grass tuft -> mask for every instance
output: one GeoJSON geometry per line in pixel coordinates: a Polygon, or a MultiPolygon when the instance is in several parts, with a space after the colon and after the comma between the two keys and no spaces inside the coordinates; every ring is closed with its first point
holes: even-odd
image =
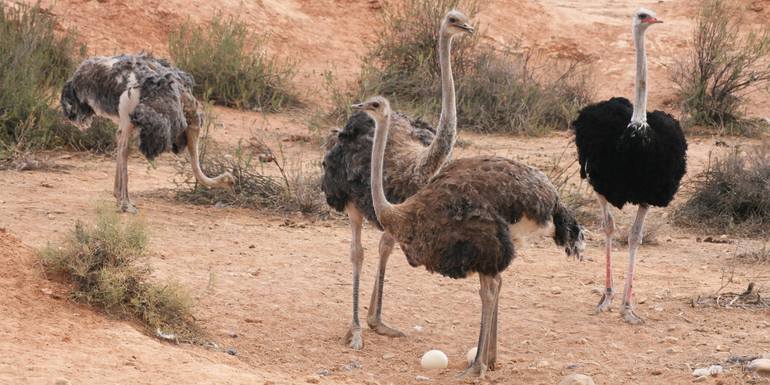
{"type": "Polygon", "coordinates": [[[194,91],[197,96],[219,105],[244,109],[272,112],[301,104],[291,85],[296,73],[296,66],[293,61],[274,58],[266,52],[267,37],[263,37],[250,33],[247,24],[236,18],[227,18],[217,14],[208,26],[201,28],[188,22],[179,26],[169,37],[169,48],[171,56],[177,66],[194,76],[196,83],[194,91]]]}
{"type": "Polygon", "coordinates": [[[42,264],[48,273],[64,277],[76,284],[71,296],[76,300],[93,306],[116,318],[136,320],[142,323],[151,334],[156,335],[158,330],[166,334],[173,334],[178,342],[195,342],[201,333],[190,311],[192,301],[188,293],[177,283],[155,283],[150,281],[151,268],[141,261],[146,257],[148,237],[144,224],[135,218],[123,224],[114,209],[100,206],[97,211],[96,225],[90,226],[78,221],[74,230],[61,246],[49,246],[41,251],[42,264]]]}

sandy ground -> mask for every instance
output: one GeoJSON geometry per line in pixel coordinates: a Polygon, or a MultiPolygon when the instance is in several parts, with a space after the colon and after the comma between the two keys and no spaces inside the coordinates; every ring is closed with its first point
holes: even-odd
{"type": "MultiPolygon", "coordinates": [[[[467,349],[476,343],[480,313],[477,279],[451,280],[409,267],[400,251],[395,251],[389,264],[384,304],[384,321],[408,334],[406,338],[391,339],[364,331],[365,349],[356,353],[341,342],[350,320],[351,267],[347,253],[350,237],[346,219],[318,220],[287,214],[293,226],[286,226],[286,216],[252,210],[184,205],[172,199],[174,156],[163,155],[154,169],[135,155],[129,165],[130,191],[151,231],[151,263],[158,279],[174,278],[190,289],[196,300],[194,315],[219,346],[237,349],[237,357],[199,347],[168,345],[145,335],[133,324],[111,320],[66,299],[66,288],[45,279],[35,262],[34,249],[59,240],[80,220],[91,221],[98,201],[112,202],[113,161],[108,157],[55,152],[43,155],[64,168],[26,172],[0,170],[0,256],[7,269],[0,279],[0,383],[51,383],[64,378],[75,384],[123,383],[293,384],[297,383],[412,384],[420,374],[435,384],[458,383],[453,376],[463,368],[467,349]],[[419,368],[420,355],[433,347],[445,351],[451,360],[448,370],[429,372],[419,368]]],[[[533,239],[503,276],[500,316],[500,369],[488,374],[490,384],[556,384],[566,373],[589,373],[598,384],[682,384],[691,382],[691,368],[721,362],[728,370],[724,376],[704,382],[712,384],[770,383],[726,362],[730,356],[770,353],[770,311],[692,308],[691,298],[713,293],[720,287],[724,268],[735,268],[734,281],[726,290],[741,291],[751,281],[764,293],[770,292],[770,265],[740,265],[729,261],[738,252],[758,246],[762,241],[729,238],[727,244],[698,243],[699,231],[677,228],[668,223],[671,209],[656,209],[649,220],[659,231],[658,244],[641,246],[636,285],[640,313],[648,323],[634,327],[621,322],[618,312],[591,315],[603,282],[602,237],[595,223],[589,223],[588,261],[568,261],[549,239],[533,239]]],[[[62,28],[77,27],[96,55],[147,49],[165,55],[167,33],[180,21],[206,22],[218,8],[226,15],[242,15],[257,32],[273,34],[272,51],[300,60],[299,84],[307,90],[309,103],[322,103],[321,72],[332,67],[341,79],[352,79],[377,23],[382,1],[318,0],[189,2],[56,0],[51,11],[62,17],[62,28]]],[[[650,32],[651,107],[662,108],[673,95],[667,68],[680,53],[692,22],[694,7],[690,1],[512,1],[494,0],[482,3],[480,18],[487,42],[503,45],[520,38],[525,46],[543,48],[556,55],[582,58],[602,70],[597,96],[631,95],[633,56],[627,15],[639,4],[654,8],[667,23],[650,32]]],[[[283,145],[290,158],[316,163],[322,154],[318,144],[282,141],[291,135],[306,134],[310,110],[268,115],[216,108],[220,124],[212,134],[217,141],[231,145],[254,134],[283,145]]],[[[563,165],[575,157],[568,133],[556,133],[543,139],[460,134],[464,147],[457,156],[490,153],[512,157],[547,170],[562,155],[563,165]]],[[[690,138],[689,172],[675,206],[686,197],[688,180],[706,165],[711,151],[726,151],[712,137],[690,138]]],[[[377,231],[367,225],[364,234],[366,257],[362,281],[362,313],[366,312],[376,266],[377,231]]],[[[745,11],[749,23],[760,23],[770,14],[770,1],[740,1],[741,6],[760,5],[761,11],[745,11]]],[[[761,117],[770,114],[766,94],[755,94],[750,110],[761,117]]],[[[618,290],[625,267],[625,248],[616,249],[615,276],[618,290]]],[[[630,208],[616,215],[622,228],[634,212],[630,208]]],[[[756,142],[718,137],[731,146],[756,142]]]]}

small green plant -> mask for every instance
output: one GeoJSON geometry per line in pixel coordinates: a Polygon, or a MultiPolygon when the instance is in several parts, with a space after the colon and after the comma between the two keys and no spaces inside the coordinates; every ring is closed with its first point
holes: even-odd
{"type": "Polygon", "coordinates": [[[150,281],[151,268],[141,261],[146,257],[148,236],[144,224],[134,218],[123,225],[115,210],[103,205],[98,208],[96,225],[90,226],[78,221],[72,234],[59,246],[48,246],[41,251],[42,264],[47,272],[70,280],[76,285],[71,295],[74,299],[100,309],[112,317],[140,321],[152,335],[173,335],[176,340],[183,342],[195,342],[201,333],[190,312],[191,300],[185,289],[175,283],[154,283],[150,281]]]}
{"type": "Polygon", "coordinates": [[[675,212],[675,219],[679,224],[710,228],[718,232],[731,232],[750,235],[765,236],[770,235],[770,144],[765,144],[746,151],[737,148],[724,157],[713,159],[708,166],[692,183],[693,192],[689,199],[675,212]]]}
{"type": "MultiPolygon", "coordinates": [[[[559,62],[529,50],[514,54],[514,49],[498,50],[480,45],[478,32],[475,36],[459,36],[452,41],[452,66],[457,92],[458,128],[481,132],[493,132],[539,134],[555,129],[567,127],[581,105],[590,100],[587,73],[583,65],[575,61],[559,62]]],[[[333,106],[329,116],[335,123],[340,123],[348,116],[350,102],[376,94],[382,94],[390,98],[396,108],[418,115],[438,116],[440,110],[441,86],[437,47],[439,24],[447,10],[454,8],[462,9],[472,19],[479,10],[475,1],[443,0],[417,0],[389,5],[384,13],[383,28],[378,34],[379,38],[364,58],[359,78],[343,92],[329,73],[325,73],[325,87],[330,94],[333,106]]]]}
{"type": "Polygon", "coordinates": [[[721,128],[726,134],[753,134],[766,124],[758,120],[743,119],[742,107],[749,92],[770,86],[770,26],[757,31],[744,31],[741,12],[725,0],[704,0],[700,9],[689,50],[677,64],[672,74],[672,79],[678,87],[678,94],[682,101],[682,106],[686,119],[686,126],[700,125],[721,128]]]}
{"type": "Polygon", "coordinates": [[[265,49],[267,38],[252,34],[245,23],[236,18],[226,18],[218,15],[204,28],[193,26],[190,21],[181,25],[169,35],[169,52],[177,66],[193,75],[196,82],[194,91],[197,96],[224,106],[270,112],[293,106],[299,105],[299,99],[292,87],[292,82],[296,74],[296,66],[292,61],[279,59],[270,56],[265,49]]]}
{"type": "Polygon", "coordinates": [[[66,144],[58,134],[74,127],[64,122],[62,114],[51,106],[57,105],[59,88],[85,54],[85,46],[79,44],[73,31],[69,30],[62,33],[55,32],[57,23],[54,16],[37,5],[31,6],[1,2],[0,7],[0,159],[8,159],[28,151],[66,144]]]}

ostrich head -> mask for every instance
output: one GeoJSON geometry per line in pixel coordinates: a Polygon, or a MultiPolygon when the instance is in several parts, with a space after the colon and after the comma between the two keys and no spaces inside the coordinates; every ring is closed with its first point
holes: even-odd
{"type": "Polygon", "coordinates": [[[90,126],[94,111],[89,104],[82,102],[78,97],[71,80],[65,83],[65,84],[62,90],[60,101],[63,113],[71,121],[82,131],[86,129],[90,126]]]}
{"type": "Polygon", "coordinates": [[[643,31],[651,25],[658,23],[662,23],[662,20],[657,20],[655,12],[645,8],[641,8],[635,12],[633,19],[633,25],[635,29],[640,29],[643,31]]]}
{"type": "Polygon", "coordinates": [[[463,33],[473,34],[475,30],[473,26],[471,26],[469,18],[461,12],[456,10],[452,10],[447,13],[442,22],[441,27],[441,34],[448,34],[452,36],[463,33]]]}
{"type": "Polygon", "coordinates": [[[368,99],[362,103],[352,105],[351,108],[355,111],[361,111],[367,113],[370,117],[376,121],[389,116],[391,112],[390,106],[388,101],[385,97],[381,96],[375,96],[368,99]]]}

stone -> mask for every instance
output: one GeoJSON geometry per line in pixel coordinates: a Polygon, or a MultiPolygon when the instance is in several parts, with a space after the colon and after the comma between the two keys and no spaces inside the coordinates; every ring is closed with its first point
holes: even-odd
{"type": "Polygon", "coordinates": [[[58,379],[53,383],[56,385],[72,385],[70,381],[66,379],[62,378],[58,379]]]}
{"type": "Polygon", "coordinates": [[[574,373],[565,377],[558,385],[596,385],[592,378],[586,375],[574,373]]]}
{"type": "Polygon", "coordinates": [[[717,345],[715,349],[718,352],[729,352],[730,350],[730,348],[726,346],[722,345],[717,345]]]}
{"type": "Polygon", "coordinates": [[[418,381],[430,381],[431,379],[432,378],[420,375],[418,375],[414,378],[418,381]]]}
{"type": "Polygon", "coordinates": [[[673,336],[668,336],[663,339],[663,342],[670,343],[674,343],[678,342],[678,338],[677,338],[673,336]]]}
{"type": "Polygon", "coordinates": [[[383,354],[382,358],[387,360],[390,359],[394,358],[396,355],[394,353],[388,352],[383,354]]]}
{"type": "Polygon", "coordinates": [[[764,358],[754,359],[748,366],[748,369],[763,374],[770,374],[770,359],[764,358]]]}
{"type": "Polygon", "coordinates": [[[562,290],[560,287],[556,286],[555,286],[551,288],[551,293],[555,295],[561,294],[562,290]]]}

